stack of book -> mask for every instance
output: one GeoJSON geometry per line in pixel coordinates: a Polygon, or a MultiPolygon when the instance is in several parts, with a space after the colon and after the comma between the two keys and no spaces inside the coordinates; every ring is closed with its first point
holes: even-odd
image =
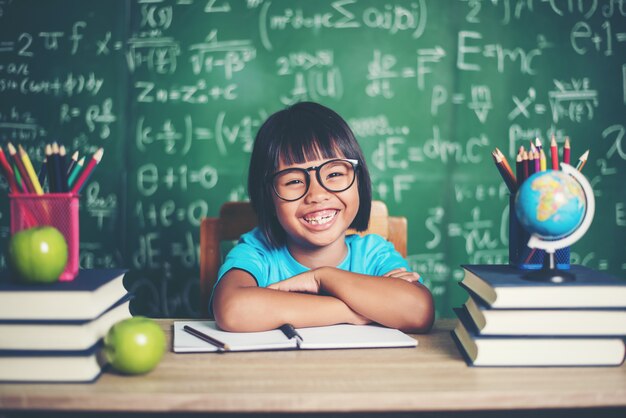
{"type": "Polygon", "coordinates": [[[573,264],[569,271],[575,275],[575,281],[557,283],[530,281],[523,277],[528,272],[508,265],[464,265],[465,275],[460,285],[469,292],[469,297],[461,309],[455,309],[459,321],[452,334],[468,364],[475,366],[616,366],[622,364],[626,351],[624,340],[626,333],[626,281],[596,270],[573,264]]]}
{"type": "Polygon", "coordinates": [[[102,354],[103,338],[113,324],[131,316],[129,307],[130,297],[123,284],[125,269],[83,269],[74,280],[43,285],[21,284],[10,278],[8,272],[0,274],[0,381],[23,382],[84,382],[95,381],[100,374],[106,362],[102,354]]]}

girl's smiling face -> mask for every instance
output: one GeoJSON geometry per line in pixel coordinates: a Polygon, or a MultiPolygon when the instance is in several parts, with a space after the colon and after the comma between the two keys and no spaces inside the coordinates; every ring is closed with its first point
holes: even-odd
{"type": "MultiPolygon", "coordinates": [[[[331,192],[325,189],[319,182],[314,171],[309,171],[310,186],[306,194],[300,199],[293,201],[284,201],[274,194],[273,199],[277,218],[286,233],[288,247],[293,256],[298,260],[297,254],[309,252],[323,249],[335,251],[342,259],[345,254],[345,233],[357,215],[359,208],[359,194],[356,180],[348,189],[342,192],[331,192]]],[[[300,168],[305,169],[318,166],[333,159],[333,158],[306,161],[305,163],[287,165],[281,160],[276,172],[291,168],[300,168]]],[[[344,158],[342,155],[335,158],[344,158]]]]}

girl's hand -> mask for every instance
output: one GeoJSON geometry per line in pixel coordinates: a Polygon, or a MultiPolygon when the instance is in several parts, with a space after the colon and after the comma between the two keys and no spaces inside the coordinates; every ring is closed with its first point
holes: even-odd
{"type": "Polygon", "coordinates": [[[319,294],[320,290],[320,282],[315,276],[315,270],[310,270],[287,279],[270,285],[267,288],[288,292],[297,292],[315,294],[319,294]]]}
{"type": "Polygon", "coordinates": [[[406,281],[411,282],[418,282],[420,278],[420,274],[413,272],[409,272],[404,268],[398,268],[390,271],[383,275],[383,277],[390,277],[399,278],[406,281]]]}

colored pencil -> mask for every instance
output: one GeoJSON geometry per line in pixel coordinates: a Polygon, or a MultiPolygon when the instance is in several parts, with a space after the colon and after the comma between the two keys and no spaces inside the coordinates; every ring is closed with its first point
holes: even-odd
{"type": "Polygon", "coordinates": [[[92,173],[96,166],[100,162],[103,155],[103,148],[99,148],[93,155],[86,167],[83,169],[73,185],[71,191],[73,193],[79,193],[87,179],[92,173]]]}
{"type": "Polygon", "coordinates": [[[539,152],[543,149],[541,139],[540,141],[539,137],[536,137],[535,141],[535,145],[537,149],[539,152]]]}
{"type": "Polygon", "coordinates": [[[581,171],[582,171],[583,168],[587,161],[589,153],[589,150],[588,150],[584,152],[579,159],[577,166],[576,165],[576,170],[581,171]]]}
{"type": "Polygon", "coordinates": [[[29,193],[29,192],[21,176],[17,166],[15,163],[12,163],[13,172],[15,176],[16,182],[18,183],[20,190],[24,193],[29,193]]]}
{"type": "Polygon", "coordinates": [[[528,175],[529,177],[535,173],[535,167],[534,154],[532,151],[528,151],[528,175]]]}
{"type": "Polygon", "coordinates": [[[61,192],[68,192],[69,190],[67,183],[67,177],[66,173],[67,171],[66,154],[66,150],[62,144],[59,148],[59,172],[61,183],[61,192]]]}
{"type": "Polygon", "coordinates": [[[45,183],[47,175],[46,171],[47,169],[47,157],[44,157],[38,173],[38,178],[42,188],[45,188],[45,183]]]}
{"type": "Polygon", "coordinates": [[[558,151],[557,144],[555,136],[553,135],[551,139],[550,149],[551,151],[552,170],[559,170],[558,151]]]}
{"type": "Polygon", "coordinates": [[[15,175],[13,170],[7,159],[3,149],[0,146],[0,164],[2,167],[9,185],[9,188],[12,193],[19,193],[20,189],[16,181],[15,175]]]}
{"type": "Polygon", "coordinates": [[[48,181],[48,191],[51,193],[56,193],[58,188],[56,182],[56,178],[54,165],[52,153],[52,145],[48,143],[45,147],[46,163],[46,169],[48,181]]]}
{"type": "Polygon", "coordinates": [[[570,146],[570,142],[569,137],[566,137],[565,140],[563,155],[563,162],[567,164],[570,164],[570,151],[571,153],[570,146]]]}
{"type": "Polygon", "coordinates": [[[21,145],[18,145],[18,152],[26,171],[26,173],[30,180],[33,187],[34,192],[38,195],[43,195],[43,190],[39,182],[39,180],[35,172],[30,159],[28,155],[21,145]]]}
{"type": "Polygon", "coordinates": [[[77,163],[74,167],[68,179],[68,187],[71,189],[76,180],[84,165],[85,159],[84,155],[77,163]]]}
{"type": "Polygon", "coordinates": [[[56,187],[55,192],[58,193],[62,193],[65,189],[63,186],[63,180],[61,163],[59,146],[57,142],[52,142],[52,155],[53,171],[55,178],[55,183],[56,187]]]}
{"type": "Polygon", "coordinates": [[[517,187],[519,187],[520,186],[524,179],[523,170],[524,170],[523,165],[523,153],[519,152],[516,157],[516,179],[517,187]]]}
{"type": "Polygon", "coordinates": [[[518,184],[520,184],[524,182],[529,176],[529,163],[528,152],[524,151],[522,155],[523,163],[523,177],[521,181],[518,178],[518,184]]]}
{"type": "Polygon", "coordinates": [[[494,151],[492,155],[497,168],[507,187],[511,193],[515,193],[517,189],[515,179],[511,175],[510,171],[505,168],[503,160],[498,153],[494,151]]]}
{"type": "Polygon", "coordinates": [[[29,193],[35,193],[34,187],[30,180],[25,168],[22,160],[17,154],[15,147],[9,142],[7,145],[7,148],[20,176],[20,178],[23,182],[25,187],[25,191],[29,193]]]}
{"type": "Polygon", "coordinates": [[[534,164],[535,164],[534,168],[534,172],[536,173],[541,171],[541,160],[539,152],[537,149],[535,149],[534,154],[534,164]]]}
{"type": "Polygon", "coordinates": [[[547,169],[547,160],[546,155],[542,147],[539,151],[540,161],[540,167],[541,171],[546,171],[547,169]]]}
{"type": "Polygon", "coordinates": [[[72,155],[70,159],[70,162],[67,168],[66,173],[66,175],[69,179],[69,175],[70,175],[73,168],[77,163],[79,154],[78,151],[75,151],[72,155]]]}
{"type": "Polygon", "coordinates": [[[505,168],[508,172],[510,176],[516,184],[515,174],[514,176],[514,174],[511,167],[508,162],[508,161],[503,153],[496,146],[495,150],[505,168]]]}

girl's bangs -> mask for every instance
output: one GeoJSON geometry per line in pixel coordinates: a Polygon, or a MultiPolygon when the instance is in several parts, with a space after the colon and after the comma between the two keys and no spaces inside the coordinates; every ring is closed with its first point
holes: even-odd
{"type": "Polygon", "coordinates": [[[285,136],[281,142],[279,148],[275,162],[277,168],[280,162],[286,165],[299,164],[314,160],[341,157],[343,153],[339,146],[339,142],[332,138],[326,135],[316,135],[312,132],[308,135],[302,135],[302,133],[296,136],[285,136]]]}

